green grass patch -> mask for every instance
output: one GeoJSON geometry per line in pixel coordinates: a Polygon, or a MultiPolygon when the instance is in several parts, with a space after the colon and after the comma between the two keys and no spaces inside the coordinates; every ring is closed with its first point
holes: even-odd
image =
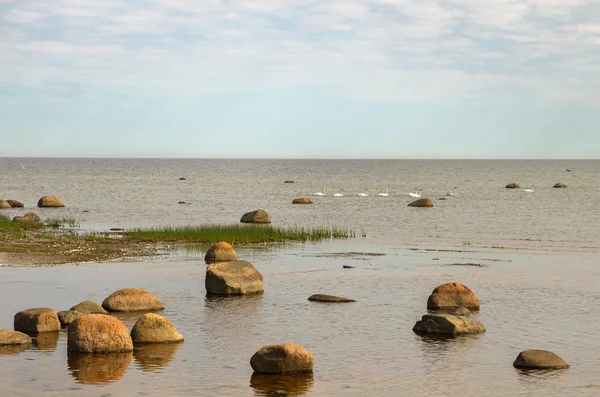
{"type": "Polygon", "coordinates": [[[123,234],[124,237],[136,239],[156,241],[171,241],[205,243],[213,243],[224,241],[235,244],[248,244],[268,242],[303,241],[317,241],[335,238],[356,238],[365,236],[364,231],[357,232],[353,230],[333,227],[291,227],[287,228],[264,225],[224,225],[208,224],[210,225],[187,226],[175,227],[171,226],[148,228],[138,228],[126,230],[123,234]]]}

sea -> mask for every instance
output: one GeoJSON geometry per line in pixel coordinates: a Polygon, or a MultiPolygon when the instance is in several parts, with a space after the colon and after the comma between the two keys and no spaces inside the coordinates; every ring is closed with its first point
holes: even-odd
{"type": "MultiPolygon", "coordinates": [[[[237,224],[244,213],[261,208],[269,212],[274,226],[337,227],[355,231],[363,237],[315,242],[236,246],[237,258],[251,261],[265,277],[265,293],[259,296],[217,299],[205,297],[203,247],[170,245],[162,256],[121,261],[31,267],[0,264],[0,329],[12,329],[13,314],[30,307],[50,307],[63,311],[88,298],[99,302],[117,289],[131,287],[145,288],[165,302],[164,314],[186,338],[182,344],[139,348],[132,355],[76,357],[66,352],[66,333],[36,338],[31,348],[20,352],[0,350],[0,396],[436,396],[595,396],[600,393],[598,320],[600,267],[600,160],[304,160],[250,159],[104,159],[0,158],[0,198],[21,200],[26,208],[0,210],[9,217],[33,211],[43,218],[75,217],[80,231],[105,231],[116,228],[213,224],[237,224]],[[437,285],[457,281],[470,287],[481,300],[481,310],[473,315],[488,328],[485,334],[437,340],[413,334],[412,327],[426,312],[427,297],[437,285]],[[300,343],[316,357],[313,374],[262,377],[252,374],[249,357],[263,346],[276,343],[300,343]],[[568,370],[520,372],[511,365],[520,351],[528,349],[550,349],[570,363],[568,370]],[[306,301],[315,292],[354,298],[355,303],[331,305],[306,301]],[[39,197],[55,194],[65,202],[65,208],[35,208],[39,197]],[[432,208],[409,207],[415,188],[435,203],[432,208]],[[293,205],[293,198],[311,197],[313,205],[293,205]],[[508,183],[520,183],[520,189],[505,189],[508,183]],[[326,196],[312,196],[326,188],[326,196]],[[552,188],[559,181],[568,187],[552,188]],[[368,197],[357,196],[368,189],[368,197]]],[[[130,329],[140,315],[118,315],[130,329]]]]}

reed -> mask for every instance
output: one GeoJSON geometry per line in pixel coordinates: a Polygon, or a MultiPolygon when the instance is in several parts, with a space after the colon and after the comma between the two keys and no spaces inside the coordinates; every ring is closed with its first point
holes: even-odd
{"type": "Polygon", "coordinates": [[[44,226],[51,228],[55,228],[68,227],[74,228],[80,226],[80,222],[76,219],[71,217],[63,217],[59,218],[48,218],[43,222],[44,226]]]}
{"type": "Polygon", "coordinates": [[[258,225],[230,225],[208,224],[207,225],[187,226],[174,227],[174,226],[129,229],[122,234],[126,238],[155,241],[172,241],[206,243],[215,243],[221,241],[238,244],[248,244],[270,242],[301,241],[317,241],[336,238],[356,238],[365,236],[364,230],[359,232],[353,230],[333,227],[303,227],[297,226],[288,228],[258,225]]]}

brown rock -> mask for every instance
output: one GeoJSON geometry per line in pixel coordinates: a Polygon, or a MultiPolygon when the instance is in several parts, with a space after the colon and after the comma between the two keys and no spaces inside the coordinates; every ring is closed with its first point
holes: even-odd
{"type": "Polygon", "coordinates": [[[210,247],[206,254],[204,259],[207,264],[222,262],[233,261],[237,260],[235,251],[231,245],[225,242],[220,242],[210,247]]]}
{"type": "Polygon", "coordinates": [[[17,200],[16,200],[8,199],[10,200],[6,200],[11,206],[13,208],[20,208],[24,207],[24,204],[21,202],[17,200]]]}
{"type": "Polygon", "coordinates": [[[471,313],[471,311],[465,307],[462,306],[458,308],[451,314],[458,316],[469,316],[471,313]]]}
{"type": "Polygon", "coordinates": [[[5,209],[12,208],[12,207],[8,201],[6,200],[0,200],[0,209],[5,209]]]}
{"type": "Polygon", "coordinates": [[[81,384],[103,384],[116,381],[122,378],[132,361],[133,356],[131,352],[123,353],[99,354],[95,354],[72,352],[68,352],[67,359],[68,368],[71,372],[72,376],[81,384]]]}
{"type": "Polygon", "coordinates": [[[53,309],[49,308],[36,308],[18,312],[14,317],[14,330],[32,334],[47,332],[59,332],[61,327],[57,316],[57,312],[53,309]]]}
{"type": "Polygon", "coordinates": [[[121,321],[114,317],[108,315],[96,314],[85,314],[71,324],[68,328],[68,336],[67,345],[69,351],[88,353],[102,353],[129,352],[133,351],[133,344],[128,329],[121,321]]]}
{"type": "Polygon", "coordinates": [[[482,323],[475,319],[464,316],[458,316],[446,314],[429,314],[422,316],[421,320],[417,322],[413,328],[413,332],[420,334],[458,335],[465,334],[473,334],[485,332],[486,330],[482,323]]]}
{"type": "Polygon", "coordinates": [[[525,350],[520,353],[513,364],[514,367],[524,369],[559,369],[568,368],[569,364],[564,360],[553,352],[544,350],[525,350]]]}
{"type": "Polygon", "coordinates": [[[292,204],[313,204],[312,199],[308,198],[297,198],[292,201],[292,204]]]}
{"type": "Polygon", "coordinates": [[[30,345],[32,342],[31,337],[28,335],[18,331],[8,330],[0,330],[0,346],[26,345],[30,345]]]}
{"type": "Polygon", "coordinates": [[[516,189],[520,188],[519,184],[517,183],[511,183],[507,185],[504,187],[507,189],[516,189]]]}
{"type": "Polygon", "coordinates": [[[249,212],[243,215],[240,221],[242,223],[271,223],[271,219],[269,214],[265,211],[261,209],[255,211],[249,212]]]}
{"type": "Polygon", "coordinates": [[[177,330],[173,323],[164,317],[151,313],[147,313],[136,322],[130,334],[132,339],[133,343],[137,344],[160,343],[169,343],[182,342],[184,338],[177,330]]]}
{"type": "Polygon", "coordinates": [[[41,218],[36,214],[32,212],[30,212],[23,216],[15,216],[12,221],[21,222],[37,222],[41,221],[41,218]]]}
{"type": "Polygon", "coordinates": [[[555,188],[565,188],[568,186],[562,183],[557,183],[552,187],[555,188]]]}
{"type": "Polygon", "coordinates": [[[250,263],[245,261],[232,261],[228,262],[222,262],[208,265],[206,271],[205,285],[207,294],[224,295],[237,295],[262,293],[264,291],[263,278],[262,274],[250,263]]]}
{"type": "Polygon", "coordinates": [[[144,311],[156,311],[165,309],[162,301],[145,290],[134,288],[126,288],[117,291],[112,294],[103,301],[102,307],[110,312],[121,312],[144,311]]]}
{"type": "Polygon", "coordinates": [[[408,206],[415,207],[433,207],[433,202],[431,199],[427,198],[421,198],[408,204],[408,206]]]}
{"type": "Polygon", "coordinates": [[[278,373],[301,372],[309,372],[313,370],[314,366],[314,357],[304,347],[298,344],[277,344],[263,347],[251,357],[250,363],[255,373],[278,373]]]}
{"type": "Polygon", "coordinates": [[[427,310],[452,309],[456,309],[462,306],[472,310],[479,310],[480,304],[479,300],[473,291],[464,285],[457,283],[450,283],[437,286],[427,300],[427,310]]]}
{"type": "Polygon", "coordinates": [[[65,206],[63,202],[58,198],[55,196],[44,196],[39,199],[37,207],[63,207],[65,206]]]}
{"type": "Polygon", "coordinates": [[[83,313],[76,310],[72,310],[58,312],[57,315],[62,327],[65,327],[69,325],[77,319],[81,317],[83,315],[88,313],[83,313]]]}
{"type": "Polygon", "coordinates": [[[71,307],[70,311],[75,310],[83,314],[108,314],[108,312],[99,304],[95,302],[90,300],[86,300],[72,307],[71,307]]]}
{"type": "Polygon", "coordinates": [[[319,302],[336,303],[355,302],[356,301],[348,298],[341,297],[322,294],[316,294],[309,297],[308,300],[311,301],[319,302]]]}

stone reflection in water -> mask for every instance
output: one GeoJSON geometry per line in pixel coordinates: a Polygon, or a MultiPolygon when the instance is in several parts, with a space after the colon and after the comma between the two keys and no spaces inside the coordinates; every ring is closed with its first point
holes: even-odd
{"type": "Polygon", "coordinates": [[[102,384],[116,381],[122,378],[132,361],[133,353],[107,353],[101,354],[68,352],[68,368],[78,383],[87,384],[102,384]]]}
{"type": "Polygon", "coordinates": [[[312,372],[305,372],[303,373],[275,374],[253,374],[250,379],[250,386],[254,391],[256,396],[298,396],[307,394],[313,386],[314,382],[314,376],[312,372]]]}
{"type": "Polygon", "coordinates": [[[58,343],[60,332],[47,332],[45,333],[39,333],[32,336],[32,340],[33,344],[38,350],[43,351],[56,351],[58,343]]]}
{"type": "Polygon", "coordinates": [[[6,356],[14,354],[20,353],[30,348],[30,345],[26,344],[22,345],[6,345],[0,346],[0,356],[6,356]]]}
{"type": "Polygon", "coordinates": [[[178,350],[184,343],[162,343],[160,344],[152,344],[135,346],[133,354],[136,366],[137,367],[146,372],[161,372],[174,358],[178,350]]]}

